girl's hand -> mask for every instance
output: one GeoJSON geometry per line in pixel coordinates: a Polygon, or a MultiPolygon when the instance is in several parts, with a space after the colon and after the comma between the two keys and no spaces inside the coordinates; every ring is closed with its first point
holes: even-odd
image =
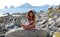
{"type": "Polygon", "coordinates": [[[31,28],[31,26],[28,27],[31,28]]]}
{"type": "Polygon", "coordinates": [[[33,25],[29,25],[29,28],[33,27],[33,25]]]}

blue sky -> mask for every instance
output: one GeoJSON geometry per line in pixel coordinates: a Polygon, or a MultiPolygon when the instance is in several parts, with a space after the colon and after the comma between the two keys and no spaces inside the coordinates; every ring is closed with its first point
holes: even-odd
{"type": "Polygon", "coordinates": [[[6,6],[10,7],[12,5],[16,7],[21,5],[25,3],[28,3],[32,5],[33,6],[41,6],[46,4],[51,5],[56,5],[60,4],[60,0],[0,0],[0,9],[2,9],[6,6]]]}
{"type": "Polygon", "coordinates": [[[45,10],[49,7],[53,5],[55,5],[55,6],[60,4],[60,0],[0,0],[0,16],[4,13],[8,12],[12,13],[10,12],[18,11],[22,11],[23,13],[23,10],[27,11],[28,7],[27,9],[27,5],[25,8],[21,8],[19,9],[16,7],[21,7],[21,5],[25,5],[23,4],[27,3],[31,6],[33,6],[28,9],[35,9],[37,11],[41,9],[45,10]],[[12,10],[11,8],[10,10],[11,6],[13,6],[12,10]],[[39,8],[42,7],[44,8],[39,8]],[[48,7],[48,5],[49,5],[49,6],[48,7]],[[33,7],[35,8],[32,8],[33,7]]]}

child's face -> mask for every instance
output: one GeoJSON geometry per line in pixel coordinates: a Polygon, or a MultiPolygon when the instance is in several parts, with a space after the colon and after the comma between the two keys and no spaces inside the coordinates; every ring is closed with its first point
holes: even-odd
{"type": "Polygon", "coordinates": [[[33,15],[33,13],[29,13],[30,17],[34,16],[33,15]]]}

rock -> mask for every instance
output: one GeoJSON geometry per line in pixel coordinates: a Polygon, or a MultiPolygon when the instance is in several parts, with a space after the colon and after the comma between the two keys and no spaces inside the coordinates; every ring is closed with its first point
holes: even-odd
{"type": "Polygon", "coordinates": [[[47,37],[48,34],[49,33],[44,30],[18,30],[7,34],[7,35],[4,36],[6,37],[47,37]]]}

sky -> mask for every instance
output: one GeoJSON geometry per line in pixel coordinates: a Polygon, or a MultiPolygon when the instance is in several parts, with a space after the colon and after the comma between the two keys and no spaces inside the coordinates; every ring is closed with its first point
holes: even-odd
{"type": "Polygon", "coordinates": [[[0,9],[2,9],[6,6],[10,7],[12,5],[16,7],[21,5],[25,3],[28,3],[32,5],[33,6],[41,6],[46,4],[51,5],[59,5],[60,4],[60,0],[0,0],[0,9]]]}
{"type": "MultiPolygon", "coordinates": [[[[17,7],[25,3],[28,3],[32,5],[33,6],[37,6],[50,5],[59,5],[60,4],[60,0],[0,0],[0,8],[1,10],[4,9],[5,6],[9,7],[8,8],[12,5],[15,7],[17,7]]],[[[4,12],[1,13],[0,11],[0,16],[4,16],[2,15],[4,12]]]]}

